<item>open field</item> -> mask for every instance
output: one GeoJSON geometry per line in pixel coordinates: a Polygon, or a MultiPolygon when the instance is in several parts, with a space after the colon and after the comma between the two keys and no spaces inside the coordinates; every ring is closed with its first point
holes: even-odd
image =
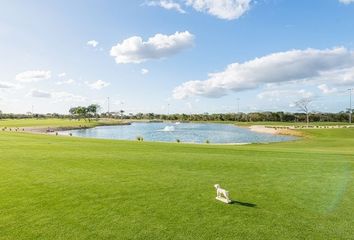
{"type": "MultiPolygon", "coordinates": [[[[237,125],[240,126],[247,126],[258,125],[277,126],[306,126],[306,123],[302,122],[237,122],[237,125]]],[[[311,122],[310,121],[309,126],[337,126],[350,125],[349,123],[345,122],[311,122]]]]}
{"type": "Polygon", "coordinates": [[[88,128],[99,126],[112,125],[119,125],[125,123],[119,120],[108,119],[90,120],[91,121],[80,119],[82,120],[60,119],[36,119],[0,119],[0,128],[24,128],[27,130],[33,130],[37,129],[41,130],[45,130],[49,128],[56,130],[65,129],[88,128]]]}
{"type": "MultiPolygon", "coordinates": [[[[344,129],[302,130],[307,137],[295,142],[238,146],[174,144],[85,139],[10,132],[0,132],[0,239],[353,239],[354,233],[354,150],[354,129],[344,129]],[[236,203],[226,205],[216,201],[213,186],[216,182],[229,190],[236,203]]],[[[14,126],[24,126],[22,120],[15,120],[14,126]]],[[[25,126],[33,126],[31,122],[25,126]]]]}
{"type": "MultiPolygon", "coordinates": [[[[307,126],[306,122],[275,122],[277,121],[271,122],[267,121],[247,122],[227,121],[205,121],[211,123],[230,124],[234,124],[241,127],[248,127],[257,125],[262,126],[268,126],[273,127],[280,126],[278,127],[285,126],[290,126],[301,127],[301,126],[305,127],[307,126]]],[[[310,128],[312,126],[354,126],[354,123],[350,124],[347,122],[310,122],[309,124],[310,128]]],[[[197,122],[199,121],[195,121],[193,122],[197,122]]]]}

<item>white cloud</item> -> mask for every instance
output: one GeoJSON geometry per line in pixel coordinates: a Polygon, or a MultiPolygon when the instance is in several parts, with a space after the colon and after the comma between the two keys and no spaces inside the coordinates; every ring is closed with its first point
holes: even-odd
{"type": "Polygon", "coordinates": [[[308,91],[304,89],[300,89],[302,90],[297,91],[297,95],[298,93],[297,97],[304,98],[310,98],[314,97],[314,94],[313,93],[308,91]]]}
{"type": "Polygon", "coordinates": [[[65,80],[56,82],[57,85],[65,85],[65,84],[69,85],[75,83],[75,80],[71,79],[69,79],[65,80]]]}
{"type": "Polygon", "coordinates": [[[339,2],[347,5],[351,3],[354,3],[354,0],[339,0],[339,2]]]}
{"type": "Polygon", "coordinates": [[[0,82],[0,89],[5,89],[14,88],[17,86],[13,84],[8,82],[0,82]]]}
{"type": "Polygon", "coordinates": [[[60,77],[61,78],[66,76],[66,73],[64,72],[59,74],[58,73],[58,77],[60,77]]]}
{"type": "Polygon", "coordinates": [[[349,67],[351,68],[336,69],[320,73],[320,74],[317,78],[319,81],[324,82],[333,83],[339,86],[346,86],[353,85],[354,83],[354,67],[349,67]]]}
{"type": "MultiPolygon", "coordinates": [[[[251,7],[251,2],[254,0],[179,0],[187,7],[191,7],[200,12],[204,12],[221,19],[230,20],[238,19],[248,11],[249,11],[251,7]]],[[[185,14],[186,12],[181,5],[181,4],[176,1],[172,0],[150,0],[145,2],[146,3],[142,5],[153,6],[158,6],[168,10],[174,10],[180,13],[185,14]]],[[[343,0],[346,1],[351,1],[349,0],[343,0]]]]}
{"type": "MultiPolygon", "coordinates": [[[[283,83],[302,80],[311,81],[321,78],[325,79],[328,74],[332,74],[336,71],[341,71],[343,76],[347,77],[347,82],[354,81],[354,75],[349,74],[354,64],[354,53],[344,48],[335,48],[333,49],[319,50],[315,49],[299,50],[293,50],[285,52],[274,53],[266,56],[242,63],[234,63],[229,65],[224,71],[210,74],[207,80],[202,81],[198,80],[186,82],[174,89],[173,94],[174,98],[181,99],[192,96],[219,97],[227,95],[229,91],[241,91],[249,89],[255,89],[267,83],[283,83]]],[[[332,82],[335,81],[337,82],[344,81],[343,79],[338,79],[338,76],[333,76],[332,82]]]]}
{"type": "Polygon", "coordinates": [[[336,93],[338,91],[337,88],[331,88],[326,85],[328,84],[322,84],[318,86],[318,90],[319,88],[323,94],[329,94],[336,93]]]}
{"type": "Polygon", "coordinates": [[[31,82],[35,82],[48,79],[51,77],[51,72],[49,71],[25,71],[27,72],[23,72],[16,75],[16,80],[20,82],[28,83],[31,82]]]}
{"type": "Polygon", "coordinates": [[[294,89],[290,89],[276,88],[277,89],[272,89],[263,91],[258,94],[257,96],[259,99],[274,102],[282,102],[286,100],[292,99],[305,98],[310,98],[314,96],[315,95],[311,92],[307,90],[303,89],[298,90],[294,89]]]}
{"type": "Polygon", "coordinates": [[[173,55],[189,47],[193,46],[194,38],[192,34],[187,31],[183,32],[177,32],[173,35],[169,35],[157,34],[145,41],[140,37],[136,36],[126,39],[121,43],[119,43],[111,48],[110,55],[113,56],[118,64],[125,63],[140,63],[150,59],[158,59],[173,55]]]}
{"type": "Polygon", "coordinates": [[[141,74],[143,75],[147,75],[149,72],[149,70],[145,68],[141,69],[141,74]]]}
{"type": "Polygon", "coordinates": [[[50,98],[54,100],[54,102],[83,102],[87,100],[85,97],[79,95],[75,95],[71,93],[65,92],[52,92],[52,93],[36,89],[33,89],[26,95],[29,96],[37,98],[50,98]]]}
{"type": "Polygon", "coordinates": [[[232,20],[240,18],[243,15],[250,9],[250,5],[252,0],[186,0],[186,4],[192,7],[196,10],[202,12],[206,12],[211,15],[215,16],[221,19],[232,20]]]}
{"type": "Polygon", "coordinates": [[[168,10],[174,10],[178,12],[183,14],[186,13],[185,9],[184,11],[180,4],[171,0],[155,0],[153,1],[148,1],[146,4],[146,5],[151,6],[158,6],[168,10]]]}
{"type": "Polygon", "coordinates": [[[353,68],[345,69],[342,70],[340,74],[342,75],[340,77],[342,78],[339,83],[342,85],[350,85],[354,84],[354,66],[353,68]]]}
{"type": "Polygon", "coordinates": [[[87,82],[85,83],[92,89],[94,89],[99,90],[109,86],[111,84],[102,80],[98,80],[96,81],[91,83],[87,82]]]}
{"type": "Polygon", "coordinates": [[[71,93],[65,92],[56,92],[52,94],[52,95],[55,100],[55,102],[83,102],[87,100],[85,97],[79,95],[75,95],[71,93]]]}
{"type": "Polygon", "coordinates": [[[87,45],[92,47],[95,48],[98,46],[99,42],[95,40],[91,40],[87,42],[87,45]]]}
{"type": "Polygon", "coordinates": [[[28,96],[34,97],[37,98],[51,98],[52,96],[52,94],[48,92],[36,89],[32,89],[29,93],[28,96]]]}

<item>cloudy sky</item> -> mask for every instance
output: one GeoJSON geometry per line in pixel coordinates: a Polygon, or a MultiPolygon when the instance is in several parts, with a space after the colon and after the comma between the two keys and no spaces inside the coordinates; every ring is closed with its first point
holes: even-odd
{"type": "Polygon", "coordinates": [[[107,97],[110,97],[111,111],[141,112],[172,113],[235,112],[239,103],[240,111],[294,111],[293,102],[306,96],[313,99],[312,110],[338,112],[346,109],[349,104],[348,88],[354,87],[354,0],[132,0],[103,1],[99,0],[62,0],[58,1],[36,0],[2,1],[0,11],[0,111],[23,113],[33,110],[39,113],[53,112],[66,113],[71,106],[99,103],[107,111],[107,97]]]}

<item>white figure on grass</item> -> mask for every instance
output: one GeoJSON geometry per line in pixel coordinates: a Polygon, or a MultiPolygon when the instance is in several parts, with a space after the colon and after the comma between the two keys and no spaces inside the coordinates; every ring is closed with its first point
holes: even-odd
{"type": "Polygon", "coordinates": [[[229,196],[229,192],[224,189],[221,188],[219,184],[215,184],[214,186],[216,189],[217,194],[216,199],[225,203],[229,203],[228,204],[232,202],[232,201],[229,196]]]}

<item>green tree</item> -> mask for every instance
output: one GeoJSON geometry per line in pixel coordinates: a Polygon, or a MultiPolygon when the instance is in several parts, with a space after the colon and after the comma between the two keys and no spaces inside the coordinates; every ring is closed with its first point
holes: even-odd
{"type": "Polygon", "coordinates": [[[98,115],[98,111],[100,110],[100,106],[97,104],[93,104],[89,105],[86,109],[86,114],[88,114],[88,116],[93,117],[97,117],[98,115]]]}
{"type": "Polygon", "coordinates": [[[82,106],[77,106],[79,107],[74,107],[69,110],[70,114],[71,114],[75,117],[74,118],[82,119],[80,118],[86,118],[87,116],[87,108],[82,106]]]}

